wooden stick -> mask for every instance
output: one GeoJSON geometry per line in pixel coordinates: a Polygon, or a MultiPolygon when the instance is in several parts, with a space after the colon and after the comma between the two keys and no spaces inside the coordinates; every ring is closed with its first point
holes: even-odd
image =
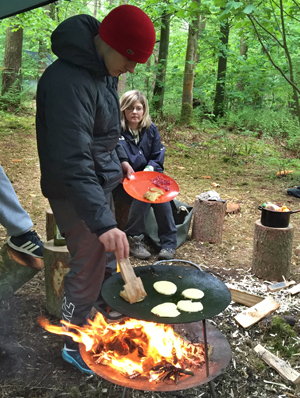
{"type": "Polygon", "coordinates": [[[254,348],[254,350],[258,355],[261,359],[274,369],[286,380],[291,382],[295,384],[299,384],[300,382],[300,374],[292,368],[285,362],[267,350],[259,344],[254,348]]]}

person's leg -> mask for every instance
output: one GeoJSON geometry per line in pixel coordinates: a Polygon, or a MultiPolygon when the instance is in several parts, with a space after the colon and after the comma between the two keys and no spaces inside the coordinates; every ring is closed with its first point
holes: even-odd
{"type": "Polygon", "coordinates": [[[159,237],[162,249],[159,254],[157,258],[161,260],[166,259],[166,260],[174,258],[175,252],[177,245],[177,230],[174,219],[170,202],[165,202],[167,203],[155,204],[152,205],[154,213],[158,226],[158,237],[159,237]]]}
{"type": "Polygon", "coordinates": [[[6,228],[8,236],[18,236],[30,231],[33,225],[32,221],[29,215],[22,207],[20,203],[13,187],[11,183],[6,175],[2,166],[0,164],[0,223],[6,228]]]}
{"type": "MultiPolygon", "coordinates": [[[[107,261],[105,248],[96,235],[91,233],[87,226],[78,216],[71,202],[66,199],[50,199],[49,201],[57,224],[60,231],[65,238],[68,249],[70,253],[69,266],[71,270],[66,276],[64,282],[64,296],[62,306],[62,319],[69,323],[81,326],[85,323],[92,308],[99,295],[105,273],[107,261]]],[[[74,365],[81,371],[87,373],[93,373],[85,364],[80,355],[78,344],[66,336],[63,354],[63,358],[74,365]]]]}
{"type": "Polygon", "coordinates": [[[31,231],[33,224],[29,215],[23,208],[20,203],[12,185],[5,173],[1,165],[0,166],[0,223],[6,228],[8,237],[10,237],[7,241],[8,246],[19,252],[28,254],[34,257],[41,258],[43,257],[43,244],[35,231],[31,231]]]}
{"type": "Polygon", "coordinates": [[[130,209],[128,217],[128,221],[124,232],[125,232],[128,238],[130,249],[130,254],[137,258],[145,260],[151,258],[151,253],[146,249],[142,243],[144,237],[145,229],[145,222],[151,207],[151,203],[144,202],[133,199],[130,209]]]}

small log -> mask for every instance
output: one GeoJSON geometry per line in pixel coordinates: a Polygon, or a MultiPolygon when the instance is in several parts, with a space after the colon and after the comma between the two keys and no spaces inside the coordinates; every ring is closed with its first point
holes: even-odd
{"type": "Polygon", "coordinates": [[[193,213],[194,215],[192,230],[192,238],[198,241],[204,242],[215,243],[222,243],[222,237],[224,218],[226,211],[226,202],[220,201],[203,201],[196,198],[194,205],[193,213]]]}
{"type": "Polygon", "coordinates": [[[285,362],[267,350],[259,344],[254,348],[254,350],[258,355],[261,359],[274,369],[286,380],[295,384],[299,384],[300,382],[300,375],[297,371],[292,368],[285,362]]]}
{"type": "Polygon", "coordinates": [[[44,243],[44,255],[45,277],[46,303],[46,307],[49,314],[53,315],[60,319],[61,319],[61,310],[64,288],[64,281],[65,275],[71,270],[68,266],[69,252],[66,246],[54,246],[54,239],[44,243]]]}
{"type": "Polygon", "coordinates": [[[231,300],[237,303],[242,304],[248,307],[251,307],[255,305],[264,300],[264,298],[254,294],[248,292],[233,288],[228,284],[227,285],[231,293],[231,300]]]}
{"type": "Polygon", "coordinates": [[[294,286],[288,290],[289,293],[293,295],[298,294],[300,291],[300,284],[296,284],[298,285],[294,286]]]}
{"type": "Polygon", "coordinates": [[[47,209],[46,214],[46,240],[49,241],[52,239],[54,239],[54,216],[52,210],[53,209],[47,209]]]}
{"type": "Polygon", "coordinates": [[[286,228],[274,228],[263,226],[260,220],[255,221],[254,239],[253,243],[252,272],[257,277],[270,281],[282,281],[285,279],[289,279],[290,273],[292,250],[293,234],[294,232],[291,224],[286,228]]]}
{"type": "Polygon", "coordinates": [[[234,317],[234,319],[238,324],[244,328],[247,328],[258,322],[267,315],[272,313],[280,307],[280,304],[275,301],[272,297],[268,297],[262,301],[254,306],[247,309],[234,317]]]}
{"type": "Polygon", "coordinates": [[[10,297],[21,287],[27,282],[35,276],[43,266],[43,260],[34,257],[26,254],[20,253],[11,248],[6,244],[1,248],[0,255],[0,301],[10,297]]]}

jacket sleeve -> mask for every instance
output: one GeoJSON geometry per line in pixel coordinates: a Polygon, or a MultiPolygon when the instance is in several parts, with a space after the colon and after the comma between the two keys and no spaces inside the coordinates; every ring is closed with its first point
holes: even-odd
{"type": "Polygon", "coordinates": [[[129,161],[127,154],[124,148],[121,144],[122,143],[118,142],[116,148],[115,148],[119,159],[121,163],[125,161],[129,161]]]}
{"type": "Polygon", "coordinates": [[[164,145],[161,142],[161,140],[159,132],[157,128],[153,122],[152,124],[149,129],[150,129],[151,134],[152,138],[152,144],[150,152],[150,155],[148,159],[148,165],[153,166],[154,170],[154,171],[163,172],[164,168],[163,164],[164,164],[165,153],[166,149],[164,145]]]}
{"type": "Polygon", "coordinates": [[[99,183],[95,172],[92,154],[92,139],[94,119],[96,112],[96,90],[91,90],[91,84],[79,84],[82,76],[74,75],[66,82],[58,78],[53,80],[53,84],[48,86],[46,93],[37,94],[43,97],[43,104],[46,129],[43,139],[50,155],[54,171],[63,182],[69,197],[73,204],[79,217],[84,221],[92,233],[96,233],[99,237],[103,233],[117,226],[117,224],[106,200],[104,191],[99,183]],[[69,80],[73,77],[73,84],[69,80]]]}

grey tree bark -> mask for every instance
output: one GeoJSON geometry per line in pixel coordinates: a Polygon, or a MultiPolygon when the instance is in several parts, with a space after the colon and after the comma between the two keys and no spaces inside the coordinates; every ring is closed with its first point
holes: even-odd
{"type": "Polygon", "coordinates": [[[162,21],[160,41],[158,60],[158,71],[157,69],[155,84],[153,92],[153,105],[156,112],[161,114],[162,112],[164,98],[166,73],[167,63],[169,44],[170,20],[170,15],[164,10],[162,17],[162,21]]]}
{"type": "Polygon", "coordinates": [[[215,118],[224,116],[225,110],[225,86],[226,80],[227,58],[227,49],[229,37],[229,25],[228,20],[221,24],[220,31],[220,36],[221,47],[219,51],[220,55],[219,56],[218,63],[217,80],[215,97],[214,102],[214,112],[215,118]]]}
{"type": "MultiPolygon", "coordinates": [[[[192,123],[193,113],[193,97],[194,75],[194,71],[197,55],[197,50],[199,33],[200,21],[200,13],[195,13],[194,19],[189,25],[189,29],[187,47],[185,65],[183,85],[182,98],[182,104],[181,111],[180,124],[188,125],[192,123]]],[[[193,0],[198,3],[200,9],[201,0],[193,0]]]]}

